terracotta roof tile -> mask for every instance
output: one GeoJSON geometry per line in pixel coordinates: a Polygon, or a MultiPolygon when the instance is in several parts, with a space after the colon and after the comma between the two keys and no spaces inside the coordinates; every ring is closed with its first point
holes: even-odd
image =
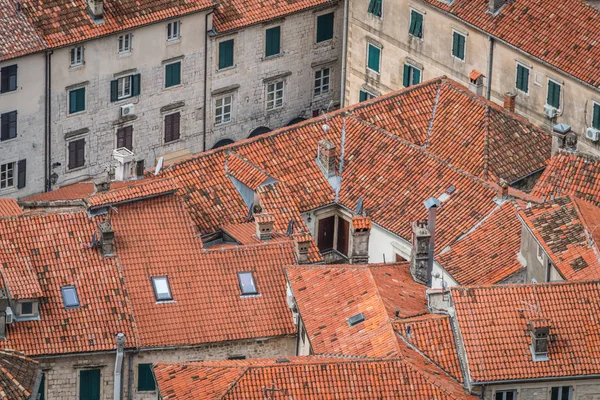
{"type": "Polygon", "coordinates": [[[355,231],[366,231],[371,229],[371,221],[369,217],[357,216],[353,216],[352,219],[352,226],[355,231]]]}
{"type": "Polygon", "coordinates": [[[18,204],[15,199],[9,198],[0,198],[0,218],[5,217],[15,216],[19,216],[23,214],[22,210],[18,204]]]}
{"type": "Polygon", "coordinates": [[[18,57],[27,54],[45,50],[46,44],[41,36],[36,31],[34,26],[27,19],[24,14],[18,11],[18,6],[19,2],[16,0],[0,0],[0,61],[18,57]]]}
{"type": "Polygon", "coordinates": [[[35,388],[35,385],[41,373],[38,362],[24,356],[25,355],[10,351],[0,351],[0,400],[29,400],[35,388]]]}
{"type": "Polygon", "coordinates": [[[266,171],[250,162],[248,159],[232,152],[227,155],[225,163],[225,170],[228,175],[236,179],[252,190],[255,191],[261,186],[274,180],[266,171]]]}
{"type": "Polygon", "coordinates": [[[90,195],[86,202],[88,207],[92,208],[104,206],[111,204],[117,204],[129,201],[158,196],[175,192],[178,188],[171,179],[159,179],[147,178],[142,180],[119,182],[118,186],[111,190],[90,195]]]}
{"type": "MultiPolygon", "coordinates": [[[[62,201],[81,200],[89,198],[95,194],[95,186],[93,182],[81,182],[63,186],[57,189],[28,197],[21,200],[21,202],[45,202],[62,201]]],[[[140,181],[119,181],[115,182],[110,182],[110,189],[114,190],[134,185],[140,181]]]]}

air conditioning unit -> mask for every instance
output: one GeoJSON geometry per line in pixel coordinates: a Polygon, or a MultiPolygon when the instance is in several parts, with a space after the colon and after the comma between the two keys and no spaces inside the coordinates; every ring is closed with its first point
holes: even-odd
{"type": "Polygon", "coordinates": [[[557,109],[554,107],[550,105],[546,104],[545,106],[544,104],[544,113],[549,119],[554,118],[557,114],[557,109]]]}
{"type": "Polygon", "coordinates": [[[15,319],[14,314],[11,308],[9,307],[7,307],[6,312],[6,324],[11,324],[13,323],[15,319]]]}
{"type": "Polygon", "coordinates": [[[596,142],[600,140],[600,130],[590,127],[586,129],[586,138],[592,141],[596,142]]]}
{"type": "Polygon", "coordinates": [[[134,104],[129,104],[121,106],[121,115],[122,117],[129,116],[134,114],[134,104]]]}

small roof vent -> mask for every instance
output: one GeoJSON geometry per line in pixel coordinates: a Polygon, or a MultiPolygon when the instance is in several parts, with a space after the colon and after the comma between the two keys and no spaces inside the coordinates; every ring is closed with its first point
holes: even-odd
{"type": "Polygon", "coordinates": [[[365,317],[363,313],[359,313],[347,319],[347,322],[350,328],[351,327],[355,326],[358,324],[365,321],[365,317]]]}

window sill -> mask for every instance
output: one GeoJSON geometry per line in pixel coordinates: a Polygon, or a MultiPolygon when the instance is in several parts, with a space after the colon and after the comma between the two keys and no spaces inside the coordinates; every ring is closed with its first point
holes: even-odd
{"type": "Polygon", "coordinates": [[[166,40],[168,46],[169,45],[173,44],[177,44],[181,43],[181,37],[177,37],[179,38],[169,39],[166,40]]]}
{"type": "Polygon", "coordinates": [[[237,66],[237,64],[234,64],[234,65],[220,69],[218,67],[217,72],[222,72],[232,70],[236,68],[237,66]]]}
{"type": "Polygon", "coordinates": [[[118,52],[118,57],[127,57],[131,56],[132,52],[133,51],[128,51],[126,52],[118,52]]]}
{"type": "Polygon", "coordinates": [[[155,304],[165,304],[176,303],[176,301],[174,300],[158,300],[160,301],[156,301],[155,304]]]}
{"type": "Polygon", "coordinates": [[[458,61],[464,64],[466,63],[466,58],[464,59],[462,59],[453,55],[452,54],[452,58],[456,61],[458,61]]]}
{"type": "Polygon", "coordinates": [[[282,51],[280,51],[280,53],[268,56],[265,56],[261,58],[261,61],[267,61],[279,58],[284,56],[286,54],[282,51]]]}
{"type": "Polygon", "coordinates": [[[15,186],[10,186],[12,187],[3,188],[5,189],[0,189],[0,193],[4,194],[3,195],[12,193],[16,193],[19,189],[15,186]]]}
{"type": "Polygon", "coordinates": [[[7,95],[18,91],[18,88],[16,89],[3,92],[0,92],[0,96],[3,95],[7,95]]]}
{"type": "MultiPolygon", "coordinates": [[[[165,146],[178,143],[182,141],[181,135],[180,138],[174,140],[168,141],[164,141],[163,139],[163,143],[165,146]]],[[[163,137],[164,139],[164,136],[163,137]]]]}
{"type": "Polygon", "coordinates": [[[366,66],[367,74],[371,73],[370,74],[380,75],[380,72],[374,70],[368,67],[367,68],[366,66]]]}
{"type": "Polygon", "coordinates": [[[219,124],[215,123],[214,126],[216,128],[218,128],[230,125],[233,123],[233,120],[230,120],[226,122],[217,123],[219,124]]]}
{"type": "Polygon", "coordinates": [[[80,171],[85,169],[86,167],[86,165],[82,165],[84,166],[74,168],[72,169],[67,169],[66,172],[68,173],[80,171]]]}
{"type": "Polygon", "coordinates": [[[70,70],[75,70],[82,69],[85,65],[85,63],[80,63],[82,64],[70,65],[70,70]]]}
{"type": "Polygon", "coordinates": [[[255,294],[246,294],[240,295],[240,298],[255,298],[262,297],[262,294],[258,293],[253,293],[255,294]]]}
{"type": "Polygon", "coordinates": [[[130,97],[125,97],[118,99],[113,102],[112,103],[118,106],[127,104],[132,103],[132,101],[131,99],[137,98],[140,96],[128,96],[130,97]]]}
{"type": "Polygon", "coordinates": [[[180,84],[170,86],[166,87],[166,86],[162,89],[164,90],[171,90],[178,89],[184,86],[181,82],[180,84]]]}
{"type": "Polygon", "coordinates": [[[81,115],[86,114],[87,114],[87,110],[84,110],[76,112],[72,113],[68,113],[67,115],[67,118],[81,115]]]}
{"type": "Polygon", "coordinates": [[[421,41],[419,42],[423,42],[424,41],[423,37],[416,36],[410,33],[409,34],[409,39],[421,41]]]}
{"type": "Polygon", "coordinates": [[[283,109],[284,107],[284,105],[274,108],[265,110],[267,114],[270,114],[275,113],[283,109]]]}
{"type": "Polygon", "coordinates": [[[333,38],[319,42],[315,42],[313,46],[314,48],[318,48],[330,46],[333,46],[333,42],[334,42],[333,38]]]}
{"type": "Polygon", "coordinates": [[[0,143],[4,144],[5,143],[11,143],[12,141],[16,141],[16,140],[18,137],[18,135],[13,138],[3,139],[5,140],[0,140],[0,143]]]}
{"type": "Polygon", "coordinates": [[[331,96],[331,91],[329,90],[326,92],[322,92],[318,94],[313,94],[313,100],[321,100],[331,96]]]}

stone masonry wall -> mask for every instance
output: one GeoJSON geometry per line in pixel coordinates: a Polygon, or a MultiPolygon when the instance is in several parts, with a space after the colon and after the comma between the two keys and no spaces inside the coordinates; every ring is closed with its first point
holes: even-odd
{"type": "Polygon", "coordinates": [[[494,400],[497,391],[510,390],[516,390],[518,400],[551,400],[551,395],[552,387],[569,386],[573,388],[571,400],[596,400],[600,399],[600,379],[583,379],[578,381],[559,380],[548,382],[527,383],[503,385],[491,385],[486,387],[485,392],[484,400],[494,400]]]}

